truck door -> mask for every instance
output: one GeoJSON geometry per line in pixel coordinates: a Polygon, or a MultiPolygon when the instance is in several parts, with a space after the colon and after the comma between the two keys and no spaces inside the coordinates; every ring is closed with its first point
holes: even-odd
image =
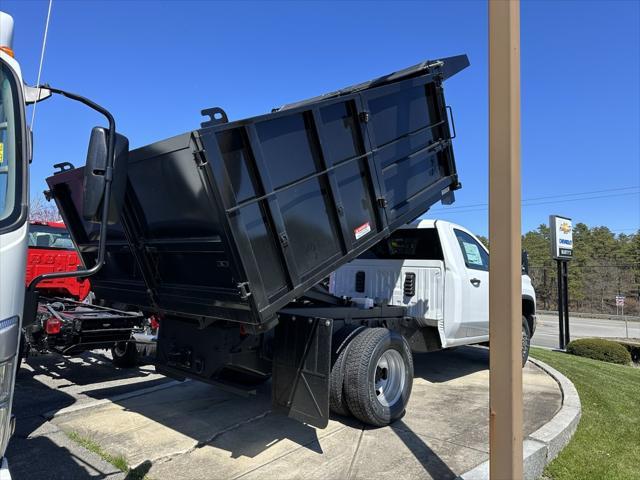
{"type": "Polygon", "coordinates": [[[489,301],[489,255],[483,245],[470,234],[454,227],[454,233],[458,242],[460,253],[464,261],[465,268],[462,274],[462,293],[461,297],[462,309],[462,323],[467,337],[489,335],[489,315],[488,311],[489,301]]]}

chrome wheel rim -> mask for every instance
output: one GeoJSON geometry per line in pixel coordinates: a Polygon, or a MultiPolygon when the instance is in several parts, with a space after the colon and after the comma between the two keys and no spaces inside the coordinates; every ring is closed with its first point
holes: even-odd
{"type": "Polygon", "coordinates": [[[405,386],[406,378],[406,369],[404,361],[401,354],[395,350],[386,350],[377,362],[374,379],[375,392],[378,402],[385,407],[389,407],[395,404],[401,396],[405,386]]]}

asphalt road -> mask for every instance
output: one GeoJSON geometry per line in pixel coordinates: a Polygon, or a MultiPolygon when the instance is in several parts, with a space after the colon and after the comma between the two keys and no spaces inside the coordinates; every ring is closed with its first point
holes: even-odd
{"type": "MultiPolygon", "coordinates": [[[[617,320],[571,317],[570,313],[570,339],[574,339],[588,337],[610,337],[625,338],[627,334],[624,321],[617,320]]],[[[559,342],[558,317],[551,315],[539,315],[537,318],[537,327],[534,335],[532,339],[532,345],[553,348],[558,348],[559,342]]],[[[640,322],[634,321],[628,321],[628,334],[629,338],[640,338],[640,322]]]]}

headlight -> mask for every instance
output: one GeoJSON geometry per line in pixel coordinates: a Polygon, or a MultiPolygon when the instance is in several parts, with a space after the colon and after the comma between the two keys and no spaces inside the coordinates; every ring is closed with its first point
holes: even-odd
{"type": "Polygon", "coordinates": [[[13,360],[15,357],[4,362],[0,363],[0,405],[2,405],[7,402],[8,402],[14,377],[13,367],[14,363],[13,360]]]}
{"type": "Polygon", "coordinates": [[[11,404],[15,376],[14,367],[17,356],[19,345],[19,332],[20,328],[18,315],[0,321],[0,359],[4,359],[0,364],[0,456],[3,456],[11,434],[10,422],[11,404]]]}
{"type": "Polygon", "coordinates": [[[15,356],[14,357],[4,362],[0,363],[0,452],[4,452],[8,443],[11,432],[9,426],[8,418],[10,414],[10,410],[12,387],[14,379],[14,374],[13,369],[15,356]]]}

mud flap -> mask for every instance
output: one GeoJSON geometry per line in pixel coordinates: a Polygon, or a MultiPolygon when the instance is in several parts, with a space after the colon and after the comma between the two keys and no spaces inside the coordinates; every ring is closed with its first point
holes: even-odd
{"type": "Polygon", "coordinates": [[[327,427],[329,416],[329,380],[331,361],[332,320],[286,315],[281,315],[279,323],[275,331],[273,362],[272,399],[274,410],[284,413],[296,420],[321,428],[327,427]]]}

